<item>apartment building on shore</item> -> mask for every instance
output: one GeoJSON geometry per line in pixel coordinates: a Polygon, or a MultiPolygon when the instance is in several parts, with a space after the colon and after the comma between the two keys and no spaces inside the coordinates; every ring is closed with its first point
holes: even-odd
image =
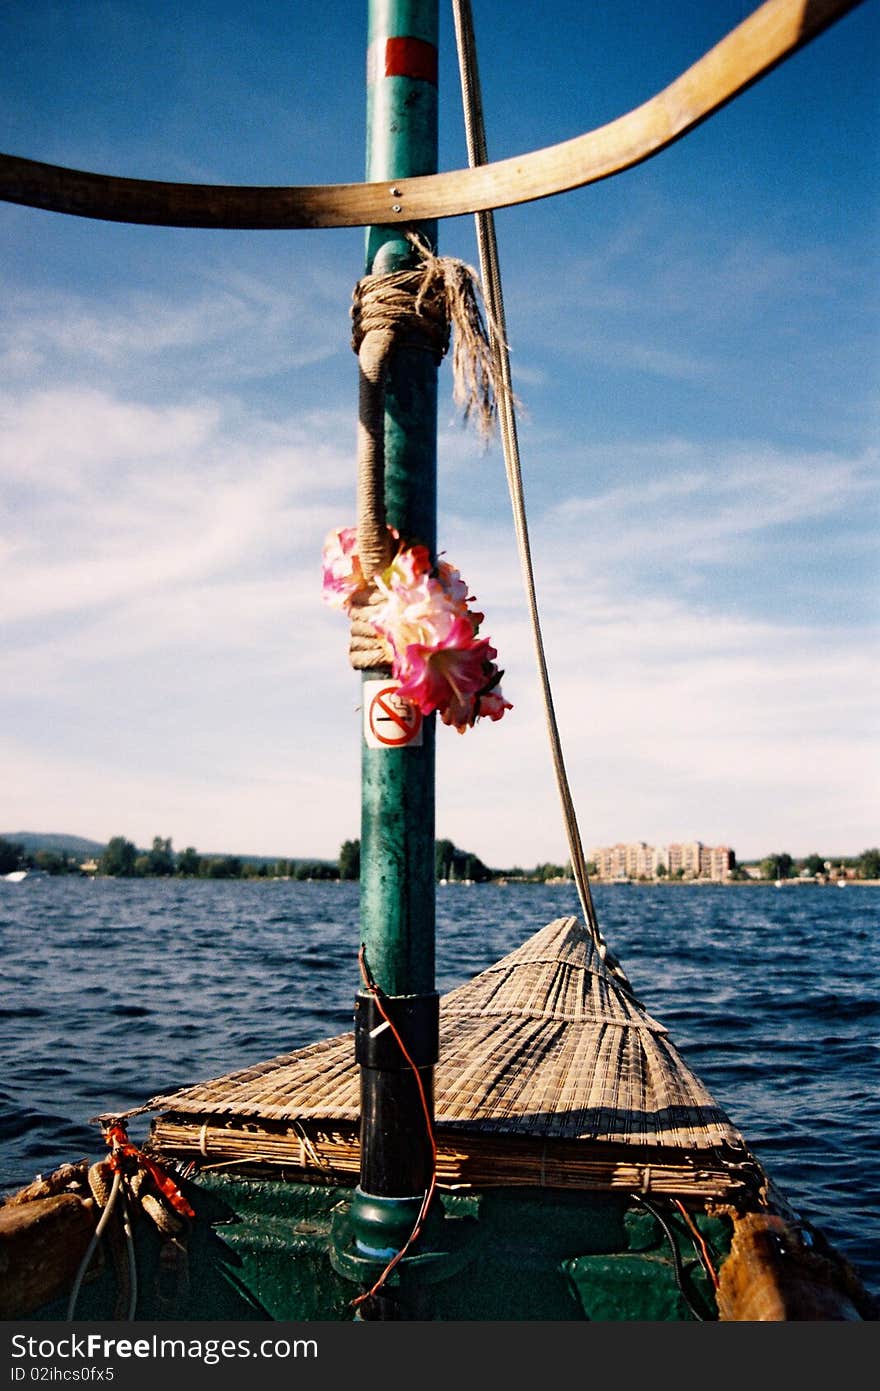
{"type": "Polygon", "coordinates": [[[642,842],[618,843],[612,846],[595,847],[589,851],[588,859],[595,865],[594,877],[601,881],[654,879],[658,878],[697,879],[716,882],[722,882],[730,878],[735,865],[735,853],[727,846],[709,847],[698,840],[655,847],[642,842]]]}

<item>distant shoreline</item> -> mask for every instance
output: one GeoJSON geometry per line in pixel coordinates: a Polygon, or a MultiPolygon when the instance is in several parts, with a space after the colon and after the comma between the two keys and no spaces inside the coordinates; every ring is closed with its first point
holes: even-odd
{"type": "MultiPolygon", "coordinates": [[[[51,874],[41,869],[30,869],[0,875],[0,882],[15,883],[37,879],[70,879],[135,883],[173,882],[178,883],[218,883],[245,882],[253,884],[307,883],[344,884],[359,883],[358,879],[318,876],[262,875],[234,875],[220,878],[177,874],[165,876],[135,875],[110,875],[91,872],[71,871],[61,874],[51,874]]],[[[838,888],[880,887],[880,879],[817,880],[793,878],[785,880],[737,879],[719,880],[699,879],[605,880],[590,876],[589,883],[592,887],[611,888],[752,888],[838,888]]],[[[499,887],[576,887],[574,879],[546,879],[500,876],[481,880],[437,880],[436,887],[457,889],[487,885],[499,887]]]]}
{"type": "MultiPolygon", "coordinates": [[[[639,888],[654,887],[684,888],[699,887],[734,888],[801,887],[820,888],[847,887],[880,887],[880,879],[821,880],[792,878],[779,881],[767,879],[734,879],[720,880],[698,879],[650,879],[608,880],[589,875],[590,884],[597,887],[635,887],[639,888]]],[[[551,886],[574,885],[574,880],[559,880],[545,881],[515,878],[498,878],[486,882],[508,886],[542,884],[551,886]]]]}
{"type": "MultiPolygon", "coordinates": [[[[608,880],[588,875],[590,885],[603,888],[624,887],[646,888],[651,887],[687,888],[698,887],[735,888],[802,887],[822,888],[845,887],[880,887],[880,879],[815,880],[794,878],[778,881],[766,879],[734,879],[720,880],[698,879],[649,879],[608,880]]],[[[500,876],[482,882],[499,886],[534,886],[555,887],[576,886],[573,879],[560,879],[544,880],[521,877],[500,876]]],[[[477,881],[448,881],[448,887],[468,887],[477,881]]],[[[447,886],[447,881],[440,881],[441,886],[447,886]]]]}

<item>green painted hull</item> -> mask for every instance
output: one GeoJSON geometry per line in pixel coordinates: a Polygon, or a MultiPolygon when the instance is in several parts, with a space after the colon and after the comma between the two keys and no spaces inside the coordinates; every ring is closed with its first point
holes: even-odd
{"type": "MultiPolygon", "coordinates": [[[[712,1288],[683,1223],[674,1230],[681,1262],[681,1279],[695,1314],[679,1285],[669,1240],[655,1217],[624,1196],[523,1188],[439,1195],[431,1243],[441,1253],[435,1257],[414,1255],[388,1279],[387,1290],[398,1307],[391,1317],[426,1320],[679,1321],[717,1318],[712,1288]]],[[[346,1224],[352,1188],[204,1174],[186,1189],[197,1215],[188,1235],[184,1260],[169,1259],[169,1248],[145,1222],[138,1225],[138,1320],[351,1321],[359,1316],[352,1303],[362,1287],[336,1267],[345,1263],[346,1224]]],[[[113,1319],[120,1286],[111,1262],[82,1287],[76,1309],[76,1320],[113,1319]]],[[[698,1226],[718,1262],[729,1250],[730,1224],[724,1217],[697,1216],[698,1226]]],[[[64,1319],[67,1302],[57,1301],[29,1315],[33,1318],[64,1319]]]]}

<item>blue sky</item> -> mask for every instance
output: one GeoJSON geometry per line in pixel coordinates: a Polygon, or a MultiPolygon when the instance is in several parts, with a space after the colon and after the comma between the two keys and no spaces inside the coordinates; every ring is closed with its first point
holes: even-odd
{"type": "MultiPolygon", "coordinates": [[[[870,0],[675,146],[640,167],[593,187],[496,214],[539,604],[567,765],[584,842],[700,840],[731,845],[743,860],[770,852],[854,854],[878,842],[878,185],[878,5],[870,0]]],[[[0,830],[58,831],[255,854],[332,857],[359,829],[359,679],[347,665],[345,622],[320,602],[320,548],[327,529],[354,521],[356,363],[348,342],[350,293],[363,268],[363,231],[219,232],[112,225],[0,204],[0,466],[2,637],[0,830]]],[[[0,150],[104,173],[182,181],[286,184],[363,178],[365,3],[33,1],[0,6],[0,150]]],[[[440,374],[439,542],[478,596],[514,708],[500,723],[438,733],[437,830],[496,866],[564,859],[565,850],[498,443],[485,452],[455,417],[447,363],[440,374]]],[[[626,0],[595,6],[474,0],[490,155],[498,159],[586,132],[652,96],[752,10],[732,0],[626,0]]],[[[441,3],[441,168],[466,164],[451,19],[441,3]]],[[[440,250],[476,261],[471,218],[443,223],[440,250]]]]}

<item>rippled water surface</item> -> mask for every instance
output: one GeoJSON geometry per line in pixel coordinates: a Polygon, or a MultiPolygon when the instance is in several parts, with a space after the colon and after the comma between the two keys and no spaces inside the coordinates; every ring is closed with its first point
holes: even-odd
{"type": "MultiPolygon", "coordinates": [[[[340,883],[82,880],[69,878],[0,882],[0,933],[4,974],[0,1019],[0,1190],[8,1191],[63,1162],[102,1151],[93,1115],[138,1106],[153,1094],[260,1061],[351,1027],[359,942],[357,885],[340,883]]],[[[739,1128],[787,1198],[854,1262],[873,1291],[880,1294],[880,1102],[878,1095],[880,984],[877,967],[880,889],[866,886],[710,886],[596,886],[599,921],[641,999],[739,1128]]],[[[527,885],[452,885],[438,888],[437,988],[444,992],[485,968],[558,915],[579,912],[574,888],[527,885]]]]}

